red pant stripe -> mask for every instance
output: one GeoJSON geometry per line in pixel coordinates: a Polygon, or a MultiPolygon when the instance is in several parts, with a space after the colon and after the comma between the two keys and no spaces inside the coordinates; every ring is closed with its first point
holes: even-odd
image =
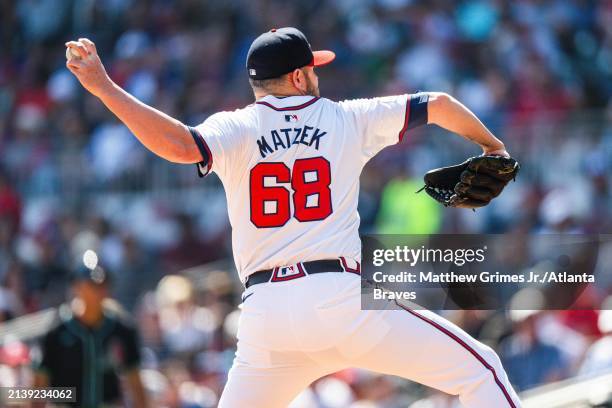
{"type": "Polygon", "coordinates": [[[454,340],[469,352],[486,368],[491,372],[497,385],[500,388],[511,408],[517,408],[502,382],[499,379],[495,370],[488,362],[463,340],[447,329],[433,321],[400,304],[396,301],[395,303],[404,310],[439,330],[454,340]]]}

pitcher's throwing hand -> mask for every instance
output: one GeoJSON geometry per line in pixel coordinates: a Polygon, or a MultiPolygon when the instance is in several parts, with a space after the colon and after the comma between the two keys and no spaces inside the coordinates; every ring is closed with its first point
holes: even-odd
{"type": "Polygon", "coordinates": [[[79,38],[78,41],[70,41],[64,44],[67,48],[67,59],[66,66],[77,78],[83,86],[86,89],[95,96],[99,96],[112,84],[99,57],[94,43],[90,40],[86,38],[79,38]]]}

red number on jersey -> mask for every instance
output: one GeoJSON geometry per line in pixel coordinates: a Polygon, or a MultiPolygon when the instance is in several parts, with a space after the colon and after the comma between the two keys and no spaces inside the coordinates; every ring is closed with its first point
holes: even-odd
{"type": "Polygon", "coordinates": [[[250,192],[251,220],[253,224],[260,228],[277,227],[284,225],[290,218],[290,206],[289,202],[290,196],[289,191],[283,187],[265,187],[265,178],[274,178],[277,183],[288,183],[290,180],[290,169],[283,163],[275,162],[277,163],[261,163],[257,165],[251,170],[250,177],[250,192]]]}
{"type": "Polygon", "coordinates": [[[290,182],[293,190],[293,199],[296,219],[302,222],[322,220],[328,217],[332,213],[331,190],[331,173],[329,161],[322,157],[296,160],[291,173],[285,163],[260,163],[251,170],[250,177],[250,194],[251,220],[255,226],[262,228],[279,227],[284,225],[290,218],[290,193],[287,188],[278,186],[265,186],[265,177],[274,178],[277,183],[286,183],[290,182]]]}
{"type": "Polygon", "coordinates": [[[331,183],[331,176],[330,165],[328,161],[322,157],[316,157],[309,159],[299,159],[295,161],[293,168],[292,187],[294,191],[293,197],[296,219],[302,222],[321,220],[325,219],[332,213],[331,192],[329,187],[331,183]],[[310,197],[311,203],[308,202],[310,197]]]}

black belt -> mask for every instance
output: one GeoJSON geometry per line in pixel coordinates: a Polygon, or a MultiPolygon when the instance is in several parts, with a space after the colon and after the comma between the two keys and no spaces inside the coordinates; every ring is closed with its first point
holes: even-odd
{"type": "Polygon", "coordinates": [[[308,275],[326,272],[348,272],[360,274],[360,267],[358,263],[357,269],[347,268],[345,260],[333,259],[331,260],[321,260],[306,262],[302,262],[289,266],[272,268],[274,269],[258,271],[250,275],[247,279],[245,283],[246,288],[256,284],[268,282],[277,282],[295,279],[308,275]]]}

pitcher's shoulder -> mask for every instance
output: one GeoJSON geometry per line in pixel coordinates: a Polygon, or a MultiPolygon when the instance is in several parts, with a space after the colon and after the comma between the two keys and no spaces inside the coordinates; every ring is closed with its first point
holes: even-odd
{"type": "Polygon", "coordinates": [[[214,124],[218,126],[228,126],[234,128],[246,128],[254,126],[257,121],[257,115],[255,110],[255,106],[252,104],[245,107],[234,110],[219,111],[209,116],[204,122],[204,124],[214,124]]]}
{"type": "Polygon", "coordinates": [[[322,105],[329,109],[332,109],[338,111],[346,111],[347,109],[347,103],[349,103],[356,100],[335,100],[327,98],[320,98],[321,104],[322,105]]]}

